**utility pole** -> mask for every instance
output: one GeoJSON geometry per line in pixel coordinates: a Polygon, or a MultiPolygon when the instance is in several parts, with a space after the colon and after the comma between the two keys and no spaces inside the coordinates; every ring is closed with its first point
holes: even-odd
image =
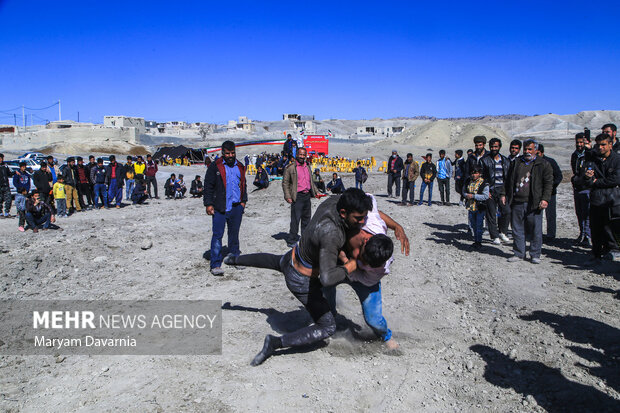
{"type": "Polygon", "coordinates": [[[79,124],[80,120],[80,114],[78,110],[77,115],[77,121],[79,124]]]}
{"type": "Polygon", "coordinates": [[[23,104],[22,106],[22,123],[25,131],[25,109],[23,104]]]}
{"type": "Polygon", "coordinates": [[[17,125],[16,114],[14,112],[13,116],[14,114],[14,123],[16,127],[17,125]]]}
{"type": "Polygon", "coordinates": [[[59,119],[58,119],[60,122],[61,118],[61,103],[60,98],[58,102],[59,110],[59,119]]]}

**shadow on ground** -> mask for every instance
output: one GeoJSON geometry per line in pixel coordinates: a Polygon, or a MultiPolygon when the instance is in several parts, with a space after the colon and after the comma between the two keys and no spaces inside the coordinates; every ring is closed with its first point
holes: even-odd
{"type": "Polygon", "coordinates": [[[510,359],[507,355],[491,347],[484,345],[474,345],[469,348],[479,355],[486,363],[484,377],[489,383],[502,388],[511,388],[515,391],[525,396],[530,395],[535,399],[538,405],[553,413],[568,412],[617,412],[620,408],[620,401],[615,399],[593,387],[570,381],[562,375],[559,369],[552,368],[540,362],[534,361],[519,361],[510,359]]]}
{"type": "Polygon", "coordinates": [[[582,358],[598,365],[597,367],[591,367],[580,364],[578,365],[593,375],[598,377],[606,383],[606,385],[620,392],[620,330],[601,322],[584,317],[568,315],[560,315],[542,311],[536,311],[528,315],[519,316],[522,319],[528,321],[537,321],[552,327],[556,334],[575,343],[585,345],[593,348],[588,348],[580,346],[570,346],[569,349],[582,358]]]}

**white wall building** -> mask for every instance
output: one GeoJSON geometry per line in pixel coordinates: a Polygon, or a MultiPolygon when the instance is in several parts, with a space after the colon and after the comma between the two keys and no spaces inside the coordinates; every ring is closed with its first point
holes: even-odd
{"type": "Polygon", "coordinates": [[[104,116],[104,126],[108,127],[123,128],[127,128],[132,127],[136,129],[136,133],[141,134],[145,133],[145,123],[144,118],[135,117],[117,116],[104,116]]]}

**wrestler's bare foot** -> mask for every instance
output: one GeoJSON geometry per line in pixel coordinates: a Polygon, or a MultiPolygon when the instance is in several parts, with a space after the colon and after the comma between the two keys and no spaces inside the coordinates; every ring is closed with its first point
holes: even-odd
{"type": "Polygon", "coordinates": [[[386,342],[385,343],[386,346],[388,350],[395,350],[399,348],[399,344],[392,338],[386,342]]]}

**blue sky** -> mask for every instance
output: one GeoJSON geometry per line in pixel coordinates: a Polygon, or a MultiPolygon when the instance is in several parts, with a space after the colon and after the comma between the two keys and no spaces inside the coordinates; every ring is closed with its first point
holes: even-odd
{"type": "MultiPolygon", "coordinates": [[[[63,118],[85,121],[102,122],[104,115],[140,116],[156,121],[173,120],[223,122],[243,114],[258,120],[278,120],[282,113],[315,114],[318,119],[339,118],[354,119],[425,115],[442,117],[516,113],[529,115],[553,112],[563,114],[596,109],[618,109],[620,55],[619,2],[522,2],[504,5],[499,2],[307,2],[113,1],[97,2],[0,0],[0,46],[1,66],[0,123],[13,123],[12,112],[21,116],[21,109],[5,111],[22,105],[35,108],[47,106],[61,98],[63,118]]],[[[33,112],[40,119],[57,120],[57,108],[33,112]]]]}

